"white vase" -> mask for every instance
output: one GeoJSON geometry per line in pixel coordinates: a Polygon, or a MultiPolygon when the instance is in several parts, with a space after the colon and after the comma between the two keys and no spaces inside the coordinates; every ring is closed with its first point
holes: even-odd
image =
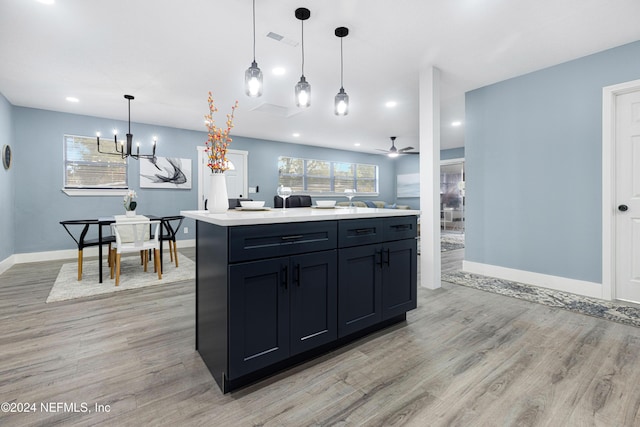
{"type": "Polygon", "coordinates": [[[226,183],[226,176],[222,173],[211,173],[210,178],[209,191],[207,201],[207,208],[210,213],[226,213],[229,207],[226,183]]]}
{"type": "Polygon", "coordinates": [[[134,210],[126,210],[125,213],[126,216],[129,217],[135,217],[136,215],[136,211],[134,210]]]}

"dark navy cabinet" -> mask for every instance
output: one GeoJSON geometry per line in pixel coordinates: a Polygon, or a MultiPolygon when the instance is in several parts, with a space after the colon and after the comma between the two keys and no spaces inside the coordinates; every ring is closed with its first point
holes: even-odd
{"type": "Polygon", "coordinates": [[[346,233],[339,233],[339,243],[343,246],[339,250],[339,310],[338,329],[340,337],[348,335],[395,316],[403,314],[417,306],[417,226],[417,217],[402,217],[371,220],[354,220],[344,221],[339,225],[346,233]],[[359,237],[367,243],[378,243],[351,247],[359,237]],[[351,238],[341,238],[351,231],[351,238]]]}
{"type": "Polygon", "coordinates": [[[289,356],[289,294],[286,283],[288,274],[289,258],[278,258],[268,260],[237,264],[229,266],[229,378],[236,378],[284,359],[289,356]]]}
{"type": "Polygon", "coordinates": [[[377,323],[382,319],[382,289],[381,285],[382,277],[380,267],[381,255],[379,245],[368,245],[339,249],[339,324],[338,328],[340,337],[342,337],[377,323]]]}
{"type": "Polygon", "coordinates": [[[227,392],[324,353],[369,333],[405,319],[405,312],[416,307],[416,216],[232,226],[219,226],[199,219],[196,223],[196,348],[223,392],[227,392]]]}
{"type": "Polygon", "coordinates": [[[229,378],[237,378],[285,359],[290,356],[335,340],[337,336],[337,269],[336,250],[317,253],[235,264],[229,267],[229,378]]]}
{"type": "Polygon", "coordinates": [[[290,270],[290,314],[291,354],[295,355],[333,341],[337,339],[337,250],[334,250],[295,256],[291,257],[290,270]]]}
{"type": "Polygon", "coordinates": [[[404,313],[417,307],[417,241],[414,239],[405,239],[392,242],[385,242],[382,246],[381,250],[382,266],[382,319],[385,320],[404,313]]]}

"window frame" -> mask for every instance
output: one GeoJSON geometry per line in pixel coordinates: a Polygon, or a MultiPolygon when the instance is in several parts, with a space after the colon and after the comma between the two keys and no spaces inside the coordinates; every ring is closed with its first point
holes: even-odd
{"type": "Polygon", "coordinates": [[[299,193],[306,194],[315,197],[334,197],[339,196],[344,197],[344,192],[339,191],[335,192],[335,181],[336,177],[335,170],[335,164],[356,165],[353,169],[353,185],[356,190],[356,194],[360,196],[370,196],[375,197],[379,196],[379,165],[335,160],[322,160],[282,155],[278,157],[278,186],[282,184],[280,180],[283,175],[280,169],[281,159],[289,159],[293,161],[302,161],[303,165],[303,173],[296,175],[288,175],[291,176],[297,176],[302,178],[303,190],[293,190],[299,193]],[[329,163],[329,174],[328,178],[330,186],[330,191],[323,192],[311,191],[308,190],[308,179],[307,166],[310,161],[329,163]],[[372,179],[367,179],[367,181],[373,181],[376,190],[372,192],[357,191],[357,184],[358,180],[357,176],[358,166],[375,167],[375,177],[372,179]]]}
{"type": "MultiPolygon", "coordinates": [[[[67,160],[67,140],[69,137],[74,138],[81,138],[90,140],[96,137],[66,133],[63,136],[62,152],[63,150],[63,160],[62,177],[63,183],[61,191],[70,196],[123,196],[129,191],[129,167],[128,160],[125,158],[123,163],[125,171],[125,183],[123,187],[105,186],[98,187],[98,186],[93,187],[89,186],[85,187],[75,186],[69,186],[67,182],[67,167],[69,163],[73,163],[77,164],[79,162],[67,160]]],[[[83,163],[89,164],[93,162],[84,162],[83,163]]],[[[105,161],[102,165],[108,165],[105,161]]]]}

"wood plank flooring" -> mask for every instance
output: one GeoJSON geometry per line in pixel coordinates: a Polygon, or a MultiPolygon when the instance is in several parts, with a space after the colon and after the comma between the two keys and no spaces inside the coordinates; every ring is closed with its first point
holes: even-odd
{"type": "MultiPolygon", "coordinates": [[[[439,291],[419,290],[419,308],[409,313],[407,322],[377,333],[324,356],[227,395],[222,395],[194,348],[194,281],[183,282],[86,299],[44,304],[62,261],[16,265],[0,276],[0,402],[37,403],[35,413],[0,413],[1,426],[115,426],[167,425],[194,426],[622,426],[640,426],[640,329],[447,283],[439,291]],[[81,411],[83,401],[90,412],[43,412],[39,404],[76,404],[81,411]],[[95,412],[95,404],[108,406],[109,412],[95,412]]],[[[463,250],[442,253],[443,271],[460,268],[463,250]]],[[[179,252],[194,259],[194,249],[184,249],[179,252]]]]}

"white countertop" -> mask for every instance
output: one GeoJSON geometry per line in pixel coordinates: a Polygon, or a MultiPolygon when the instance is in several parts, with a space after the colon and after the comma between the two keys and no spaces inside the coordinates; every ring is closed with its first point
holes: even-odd
{"type": "Polygon", "coordinates": [[[288,208],[284,210],[280,208],[273,208],[269,210],[256,211],[238,210],[230,210],[222,214],[212,214],[205,210],[180,211],[181,216],[222,226],[232,226],[264,224],[335,220],[367,218],[420,215],[420,210],[366,208],[354,207],[337,207],[333,209],[301,208],[288,208]]]}

